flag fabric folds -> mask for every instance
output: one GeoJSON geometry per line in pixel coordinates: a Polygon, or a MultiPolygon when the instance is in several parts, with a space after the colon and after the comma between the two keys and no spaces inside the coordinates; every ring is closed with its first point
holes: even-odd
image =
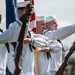
{"type": "Polygon", "coordinates": [[[10,23],[14,22],[17,18],[17,11],[16,0],[6,0],[6,28],[8,28],[10,23]]]}
{"type": "MultiPolygon", "coordinates": [[[[6,2],[5,1],[6,7],[6,30],[8,28],[10,23],[14,22],[17,18],[17,11],[16,0],[5,0],[6,2]]],[[[8,69],[8,66],[6,70],[6,75],[12,75],[8,69]]],[[[15,46],[15,42],[13,45],[15,46]]]]}
{"type": "Polygon", "coordinates": [[[30,27],[32,31],[36,33],[36,18],[34,8],[34,0],[23,0],[26,1],[30,1],[31,5],[32,3],[33,8],[33,12],[30,19],[30,27]]]}

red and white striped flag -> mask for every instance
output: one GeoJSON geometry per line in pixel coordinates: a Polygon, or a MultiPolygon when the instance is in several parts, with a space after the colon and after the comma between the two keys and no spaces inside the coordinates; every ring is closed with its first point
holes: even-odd
{"type": "Polygon", "coordinates": [[[34,8],[34,0],[23,0],[26,1],[30,1],[31,5],[32,3],[33,8],[33,12],[30,19],[30,27],[32,31],[36,33],[36,18],[34,8]]]}
{"type": "MultiPolygon", "coordinates": [[[[36,33],[36,18],[34,8],[34,0],[24,0],[26,1],[30,1],[30,2],[33,6],[33,12],[31,16],[30,23],[30,27],[32,31],[36,33]]],[[[35,58],[35,65],[36,69],[35,72],[36,70],[36,75],[39,75],[39,69],[38,58],[38,54],[37,50],[34,50],[35,58]]]]}

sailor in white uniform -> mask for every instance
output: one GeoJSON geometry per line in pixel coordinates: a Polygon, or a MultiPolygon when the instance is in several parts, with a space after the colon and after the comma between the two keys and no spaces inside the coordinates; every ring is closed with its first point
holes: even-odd
{"type": "MultiPolygon", "coordinates": [[[[48,28],[44,31],[44,35],[45,35],[49,38],[55,40],[59,40],[57,39],[62,40],[74,33],[75,33],[75,24],[64,27],[57,29],[58,24],[57,24],[56,20],[56,16],[54,15],[52,16],[50,16],[46,17],[46,28],[48,28]]],[[[51,60],[50,67],[51,67],[50,71],[50,75],[55,75],[56,71],[58,70],[62,63],[62,54],[63,48],[61,49],[56,53],[51,52],[52,59],[51,60]]],[[[61,42],[59,41],[61,44],[63,46],[61,42]]]]}
{"type": "Polygon", "coordinates": [[[22,27],[22,22],[19,20],[16,21],[10,24],[9,28],[7,30],[0,34],[0,44],[5,43],[9,41],[9,42],[13,42],[17,40],[17,38],[15,38],[16,29],[17,31],[20,27],[21,25],[22,27]]]}
{"type": "MultiPolygon", "coordinates": [[[[51,30],[47,28],[48,29],[44,30],[45,35],[49,38],[55,40],[59,39],[62,40],[67,37],[73,34],[74,32],[75,34],[75,24],[73,24],[60,28],[56,30],[51,31],[51,30]],[[49,30],[50,30],[50,31],[49,32],[49,30]],[[47,32],[46,33],[46,31],[47,31],[47,32]]],[[[57,18],[53,15],[54,16],[47,17],[46,20],[47,25],[49,25],[50,21],[54,20],[54,23],[57,24],[56,19],[57,18]]]]}
{"type": "MultiPolygon", "coordinates": [[[[39,67],[40,75],[50,75],[50,68],[51,70],[50,65],[50,59],[53,57],[51,56],[52,57],[48,59],[47,56],[47,54],[42,52],[43,53],[39,52],[38,56],[39,56],[38,60],[39,58],[39,67]],[[44,67],[44,65],[45,65],[45,66],[44,67]]],[[[42,35],[43,34],[44,26],[44,20],[45,22],[44,16],[38,16],[36,17],[37,29],[37,33],[42,35]]],[[[50,53],[51,52],[56,53],[62,49],[62,45],[58,42],[59,41],[53,40],[53,42],[48,41],[50,42],[48,46],[49,47],[50,47],[52,42],[53,46],[53,50],[52,48],[51,51],[48,51],[50,53]]],[[[45,38],[43,37],[42,37],[43,39],[45,38]]],[[[39,37],[41,37],[40,35],[39,37]]],[[[47,52],[47,51],[46,51],[46,52],[47,52]]]]}
{"type": "MultiPolygon", "coordinates": [[[[6,75],[6,69],[7,59],[8,53],[10,50],[10,49],[14,48],[9,44],[7,43],[5,44],[0,44],[0,75],[6,75]]],[[[7,41],[7,38],[10,38],[13,37],[14,34],[16,29],[17,29],[22,25],[18,19],[16,22],[12,23],[9,29],[4,32],[4,30],[2,29],[0,29],[0,39],[1,39],[0,43],[3,43],[7,41]],[[14,31],[12,30],[15,29],[14,31]],[[10,34],[9,36],[7,35],[10,34]]],[[[0,13],[0,15],[0,24],[1,22],[2,17],[0,13]]],[[[11,39],[9,39],[9,40],[10,40],[11,39]]],[[[16,40],[16,39],[15,38],[15,40],[16,40]]],[[[13,39],[13,41],[14,41],[14,40],[13,39]]]]}
{"type": "MultiPolygon", "coordinates": [[[[50,50],[54,50],[52,51],[56,52],[56,50],[60,50],[62,46],[61,45],[61,44],[55,41],[51,40],[49,40],[46,36],[39,34],[35,34],[31,31],[28,31],[27,35],[26,36],[31,38],[31,40],[30,41],[26,43],[26,40],[25,43],[23,46],[22,55],[23,59],[22,60],[22,67],[20,75],[36,75],[36,73],[34,69],[35,67],[35,63],[34,65],[35,62],[34,57],[35,59],[34,54],[33,49],[34,51],[33,47],[32,50],[29,45],[29,43],[32,47],[32,45],[36,48],[41,48],[48,47],[48,52],[50,50]]],[[[49,72],[50,68],[50,60],[47,59],[47,57],[46,53],[40,52],[39,54],[39,65],[40,69],[39,67],[40,75],[48,75],[48,74],[50,71],[49,72]]],[[[26,39],[25,37],[24,41],[25,39],[28,40],[29,38],[26,39]]],[[[40,49],[38,50],[40,51],[40,49]]]]}
{"type": "MultiPolygon", "coordinates": [[[[0,42],[1,46],[0,49],[1,47],[0,51],[1,51],[0,54],[1,52],[0,56],[1,54],[0,59],[0,71],[2,74],[1,75],[5,74],[6,69],[7,57],[7,51],[5,50],[7,50],[5,45],[3,44],[9,42],[13,42],[17,41],[19,35],[20,29],[23,23],[24,23],[26,22],[22,19],[26,16],[22,16],[24,17],[20,17],[20,20],[16,20],[15,22],[11,23],[9,28],[5,31],[2,33],[0,33],[0,42]],[[3,50],[1,50],[1,49],[2,49],[3,50]],[[5,61],[6,61],[6,62],[5,63],[5,61]],[[2,72],[2,70],[3,70],[3,71],[2,72]]],[[[24,11],[23,14],[20,16],[24,15],[24,11]]],[[[12,49],[14,48],[10,49],[10,50],[14,50],[12,49]]],[[[10,67],[11,67],[11,66],[10,65],[10,67]]]]}
{"type": "MultiPolygon", "coordinates": [[[[44,47],[50,47],[48,48],[48,51],[56,52],[59,51],[62,47],[61,44],[56,41],[53,40],[49,40],[49,38],[46,37],[47,36],[41,35],[41,34],[34,34],[33,37],[31,37],[32,40],[31,40],[31,43],[34,47],[37,48],[38,51],[42,50],[41,52],[39,52],[38,59],[39,61],[38,62],[39,63],[39,73],[40,73],[40,75],[48,75],[50,71],[50,60],[49,60],[50,58],[48,59],[47,56],[45,52],[44,53],[42,48],[44,48],[44,47]]],[[[25,62],[26,62],[26,51],[28,51],[28,50],[25,51],[24,49],[23,53],[25,56],[23,56],[23,61],[24,62],[22,67],[24,72],[25,71],[25,69],[27,70],[26,66],[29,66],[29,65],[27,65],[27,64],[30,64],[27,62],[26,66],[25,66],[25,62]],[[24,59],[25,59],[25,60],[24,59]]],[[[28,54],[28,57],[29,59],[31,58],[29,54],[30,52],[28,54]]],[[[23,75],[27,75],[27,74],[30,75],[29,73],[23,75]]],[[[32,72],[31,75],[33,75],[32,72]]],[[[36,73],[34,75],[36,75],[36,73]]],[[[26,46],[26,47],[28,47],[26,46]]],[[[29,38],[28,38],[29,39],[29,38]]],[[[27,60],[28,61],[28,60],[27,60]]],[[[30,61],[30,60],[29,60],[30,61]]]]}
{"type": "MultiPolygon", "coordinates": [[[[15,59],[14,56],[14,51],[12,50],[9,55],[8,59],[9,63],[8,61],[8,67],[9,71],[13,74],[15,69],[15,65],[14,60],[15,59]],[[10,67],[11,63],[11,61],[13,65],[11,66],[10,67]],[[11,60],[10,61],[10,59],[11,59],[11,60]]],[[[28,1],[24,2],[23,0],[23,2],[19,2],[17,3],[18,9],[18,17],[20,17],[26,12],[25,9],[26,5],[30,2],[28,1]]],[[[20,27],[17,33],[16,31],[16,35],[18,35],[21,28],[20,27]]],[[[24,46],[25,46],[25,45],[24,44],[24,46]]],[[[24,48],[23,47],[23,49],[24,49],[24,48]]],[[[26,72],[27,72],[27,71],[26,70],[26,72]]]]}

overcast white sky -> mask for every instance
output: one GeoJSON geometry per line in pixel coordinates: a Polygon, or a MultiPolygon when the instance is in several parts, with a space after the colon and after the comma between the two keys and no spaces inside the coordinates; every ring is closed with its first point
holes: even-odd
{"type": "MultiPolygon", "coordinates": [[[[75,0],[35,0],[35,7],[36,15],[42,15],[47,16],[52,15],[56,15],[58,24],[59,24],[59,27],[61,27],[71,24],[75,23],[75,0]]],[[[71,44],[74,40],[75,42],[75,34],[73,34],[73,35],[69,37],[64,40],[63,39],[63,43],[67,46],[71,46],[71,44]]]]}
{"type": "MultiPolygon", "coordinates": [[[[42,15],[46,16],[51,15],[56,15],[58,24],[59,24],[59,27],[65,26],[71,24],[75,23],[75,0],[35,0],[35,9],[36,15],[42,15]]],[[[0,5],[0,9],[3,17],[2,24],[1,23],[0,27],[4,28],[5,27],[4,24],[5,18],[4,20],[5,16],[5,11],[4,13],[5,9],[5,5],[4,1],[6,0],[1,0],[0,5]]],[[[71,36],[63,41],[64,43],[65,44],[69,46],[70,46],[70,42],[71,43],[75,40],[74,37],[75,39],[75,34],[71,36]]]]}

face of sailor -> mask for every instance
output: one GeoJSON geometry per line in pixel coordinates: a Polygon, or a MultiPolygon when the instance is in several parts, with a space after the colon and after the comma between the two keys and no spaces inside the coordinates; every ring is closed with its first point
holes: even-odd
{"type": "Polygon", "coordinates": [[[45,25],[44,21],[36,21],[37,31],[38,34],[43,34],[43,31],[45,27],[45,25]]]}
{"type": "Polygon", "coordinates": [[[0,16],[0,22],[1,24],[2,17],[1,13],[0,16]]]}
{"type": "Polygon", "coordinates": [[[26,8],[22,7],[24,8],[19,8],[18,11],[18,16],[19,18],[24,14],[26,13],[26,8]]]}
{"type": "Polygon", "coordinates": [[[46,28],[53,31],[53,30],[57,30],[58,25],[56,21],[57,20],[54,20],[46,23],[46,28]]]}

